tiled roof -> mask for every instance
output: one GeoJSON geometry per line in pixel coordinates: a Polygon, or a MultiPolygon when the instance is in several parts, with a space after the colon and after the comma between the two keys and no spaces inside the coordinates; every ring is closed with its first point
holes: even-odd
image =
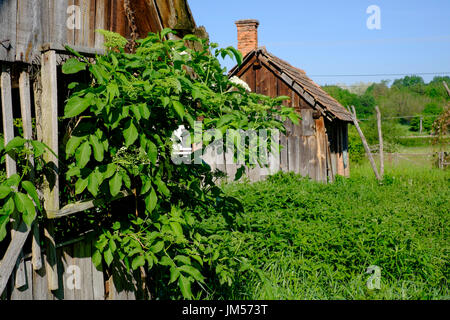
{"type": "MultiPolygon", "coordinates": [[[[305,99],[311,104],[313,108],[321,108],[334,117],[340,120],[352,122],[351,114],[336,100],[327,93],[318,85],[308,77],[304,71],[293,66],[287,62],[277,57],[270,53],[263,47],[261,47],[247,54],[241,66],[245,65],[254,55],[261,57],[265,60],[280,73],[288,77],[292,82],[291,87],[296,83],[301,89],[309,94],[314,100],[309,99],[305,99]]],[[[230,76],[235,75],[239,69],[237,66],[230,71],[230,76]]],[[[305,94],[299,93],[303,96],[305,94]]]]}

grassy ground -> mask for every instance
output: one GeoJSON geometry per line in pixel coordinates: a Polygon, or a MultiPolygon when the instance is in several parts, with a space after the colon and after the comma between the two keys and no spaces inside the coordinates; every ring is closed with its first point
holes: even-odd
{"type": "Polygon", "coordinates": [[[235,299],[450,299],[448,282],[450,267],[449,252],[450,170],[445,171],[401,164],[394,167],[387,166],[385,180],[381,186],[374,180],[369,164],[353,166],[350,179],[338,179],[336,183],[327,185],[316,183],[294,175],[280,174],[260,183],[229,185],[225,187],[226,193],[241,200],[246,212],[238,219],[234,232],[226,232],[227,238],[223,246],[231,253],[229,258],[245,261],[246,268],[236,272],[237,278],[230,290],[216,292],[212,296],[216,298],[235,299]],[[381,268],[381,289],[369,290],[366,283],[370,275],[365,272],[372,264],[381,268]]]}

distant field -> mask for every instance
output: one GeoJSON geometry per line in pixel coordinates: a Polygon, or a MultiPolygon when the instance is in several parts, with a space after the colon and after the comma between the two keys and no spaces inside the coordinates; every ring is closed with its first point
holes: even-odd
{"type": "MultiPolygon", "coordinates": [[[[228,240],[223,243],[223,252],[229,252],[229,259],[244,262],[245,268],[236,271],[236,279],[231,288],[224,288],[211,293],[211,298],[238,299],[449,299],[450,254],[450,241],[449,215],[450,209],[450,170],[445,171],[408,165],[387,166],[385,180],[380,186],[374,178],[369,165],[366,163],[360,166],[353,166],[351,179],[338,178],[335,184],[324,185],[290,174],[278,174],[267,181],[253,184],[225,185],[226,194],[239,198],[245,209],[245,213],[237,219],[232,233],[223,231],[228,240]],[[371,290],[365,285],[370,275],[366,273],[367,268],[373,265],[381,268],[381,288],[371,290]]],[[[223,219],[215,216],[202,226],[214,232],[225,230],[223,219]]]]}

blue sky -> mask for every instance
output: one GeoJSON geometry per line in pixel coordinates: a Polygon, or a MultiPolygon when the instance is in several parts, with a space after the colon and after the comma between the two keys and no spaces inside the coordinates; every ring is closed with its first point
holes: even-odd
{"type": "MultiPolygon", "coordinates": [[[[197,24],[205,26],[212,42],[216,42],[223,47],[231,45],[237,47],[237,33],[234,21],[241,19],[258,19],[260,23],[258,36],[260,46],[266,46],[268,51],[302,69],[319,85],[338,83],[352,84],[358,82],[379,81],[385,79],[392,80],[403,76],[391,76],[321,77],[317,75],[342,75],[438,73],[450,72],[450,0],[444,0],[320,0],[311,1],[295,0],[229,0],[225,1],[209,0],[188,0],[190,6],[197,24]],[[381,12],[381,30],[369,30],[365,24],[369,16],[366,11],[370,5],[377,5],[381,12]]],[[[234,64],[227,60],[222,63],[230,69],[234,64]]],[[[430,81],[434,75],[423,75],[424,81],[430,81]]]]}

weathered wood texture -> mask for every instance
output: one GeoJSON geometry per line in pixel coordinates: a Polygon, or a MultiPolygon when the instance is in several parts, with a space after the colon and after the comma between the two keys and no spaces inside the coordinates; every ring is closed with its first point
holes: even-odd
{"type": "MultiPolygon", "coordinates": [[[[48,289],[48,275],[45,268],[38,270],[33,270],[30,255],[26,256],[23,260],[26,272],[26,284],[20,288],[16,288],[13,284],[15,280],[13,275],[10,280],[7,294],[6,291],[4,297],[11,300],[133,300],[140,299],[144,297],[142,278],[139,272],[128,272],[123,265],[115,265],[111,267],[112,276],[108,277],[102,267],[98,270],[91,260],[91,253],[95,250],[94,241],[88,236],[77,242],[59,247],[56,250],[58,273],[58,290],[52,291],[48,289]]],[[[46,259],[45,251],[42,258],[46,259]]]]}
{"type": "MultiPolygon", "coordinates": [[[[130,40],[132,31],[125,13],[124,0],[29,0],[25,1],[13,0],[1,0],[0,5],[0,61],[18,61],[40,64],[40,47],[48,42],[60,46],[68,45],[80,48],[94,48],[101,49],[103,44],[103,36],[94,30],[102,29],[117,32],[130,40]]],[[[135,14],[135,23],[140,37],[146,37],[149,32],[157,32],[167,27],[177,30],[181,36],[187,33],[194,33],[197,29],[193,17],[186,0],[132,0],[129,7],[135,14]]]]}

